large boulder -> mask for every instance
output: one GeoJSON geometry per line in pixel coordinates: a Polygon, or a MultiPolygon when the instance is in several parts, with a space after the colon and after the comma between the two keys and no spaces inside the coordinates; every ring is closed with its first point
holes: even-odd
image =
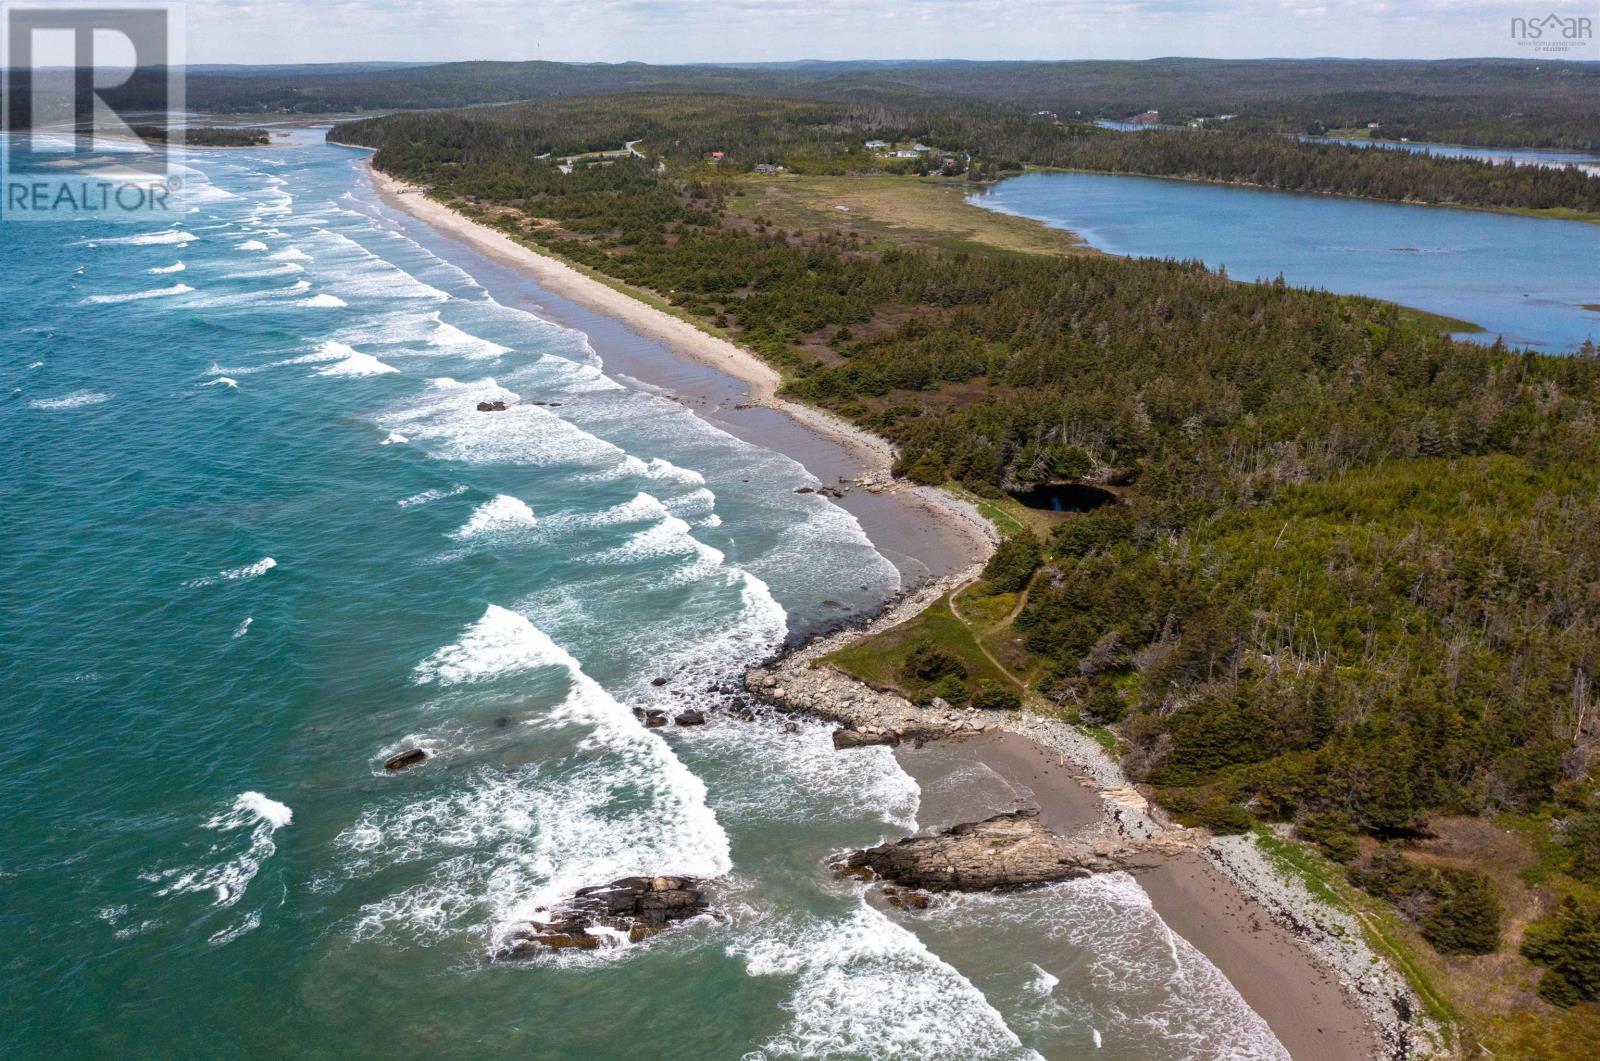
{"type": "Polygon", "coordinates": [[[709,908],[699,881],[686,877],[661,876],[623,878],[602,886],[580,889],[572,898],[548,912],[548,916],[511,931],[495,957],[509,959],[528,957],[543,950],[592,949],[642,940],[672,925],[707,913],[709,908]]]}
{"type": "Polygon", "coordinates": [[[1037,810],[1028,809],[999,815],[977,822],[960,824],[935,835],[913,837],[851,853],[842,864],[848,872],[867,873],[900,885],[934,891],[1008,890],[1061,881],[1119,869],[1147,868],[1154,864],[1152,853],[1132,844],[1094,835],[1078,838],[1063,838],[1037,822],[1037,810]]]}
{"type": "Polygon", "coordinates": [[[899,737],[892,732],[884,731],[866,732],[848,728],[835,729],[832,735],[833,747],[837,750],[843,750],[878,745],[895,745],[899,743],[899,737]]]}

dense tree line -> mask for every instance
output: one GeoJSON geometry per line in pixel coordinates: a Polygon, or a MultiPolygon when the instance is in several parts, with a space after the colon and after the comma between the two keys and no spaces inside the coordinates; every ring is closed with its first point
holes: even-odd
{"type": "Polygon", "coordinates": [[[1226,129],[1213,131],[1167,130],[1128,134],[1110,133],[1062,138],[1048,155],[1051,164],[1081,169],[1243,183],[1286,191],[1331,194],[1441,204],[1541,209],[1559,207],[1600,214],[1600,180],[1575,167],[1558,168],[1494,163],[1470,158],[1449,158],[1405,151],[1384,151],[1344,144],[1308,142],[1274,134],[1248,134],[1226,129]]]}
{"type": "Polygon", "coordinates": [[[1426,332],[1383,303],[1268,284],[1238,284],[1195,263],[874,249],[853,237],[779,231],[728,209],[738,181],[699,158],[714,143],[736,160],[846,166],[864,132],[916,131],[963,119],[867,105],[684,99],[648,104],[537,104],[462,115],[401,115],[340,128],[335,137],[374,144],[379,168],[424,183],[514,235],[647,289],[728,330],[787,369],[790,391],[892,438],[902,450],[898,471],[924,483],[958,481],[983,494],[1065,477],[1116,486],[1121,502],[1066,521],[1048,543],[1011,547],[989,574],[1006,585],[1032,580],[1016,632],[1043,663],[1042,691],[1082,717],[1120,727],[1130,768],[1175,807],[1191,806],[1231,829],[1259,818],[1330,822],[1329,844],[1353,831],[1401,835],[1435,813],[1567,805],[1594,813],[1590,772],[1599,735],[1593,686],[1600,640],[1600,358],[1545,356],[1426,332]],[[628,157],[562,174],[544,154],[616,144],[640,134],[672,164],[628,157]]]}
{"type": "MultiPolygon", "coordinates": [[[[1012,110],[1050,109],[1065,118],[1125,117],[1155,108],[1168,123],[1225,114],[1279,132],[1382,126],[1386,135],[1439,142],[1600,150],[1600,71],[1594,63],[1554,61],[1540,60],[1215,60],[1184,58],[1137,61],[1018,62],[825,62],[742,66],[488,62],[372,66],[328,65],[191,70],[187,79],[188,102],[196,110],[219,112],[337,112],[450,107],[541,98],[621,93],[725,93],[907,103],[979,101],[1012,110]]],[[[137,109],[159,99],[164,71],[150,71],[109,92],[109,99],[137,109]]]]}

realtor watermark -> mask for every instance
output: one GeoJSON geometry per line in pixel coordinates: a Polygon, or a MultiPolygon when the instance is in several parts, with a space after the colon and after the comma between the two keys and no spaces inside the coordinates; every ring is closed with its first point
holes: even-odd
{"type": "Polygon", "coordinates": [[[1589,58],[1595,49],[1595,28],[1596,18],[1592,15],[1567,15],[1552,12],[1510,18],[1510,35],[1512,40],[1521,47],[1533,52],[1577,59],[1589,58]]]}
{"type": "Polygon", "coordinates": [[[171,165],[174,147],[181,146],[181,127],[169,126],[169,118],[184,114],[182,4],[115,0],[95,5],[9,1],[0,4],[0,181],[0,221],[161,220],[180,213],[181,174],[171,165]]]}

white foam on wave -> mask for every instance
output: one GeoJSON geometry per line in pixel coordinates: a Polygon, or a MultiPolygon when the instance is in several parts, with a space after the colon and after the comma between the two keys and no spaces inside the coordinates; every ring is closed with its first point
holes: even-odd
{"type": "Polygon", "coordinates": [[[425,342],[430,346],[444,349],[453,354],[475,358],[495,358],[510,352],[510,348],[468,333],[449,323],[440,320],[437,313],[431,316],[435,327],[425,335],[425,342]]]}
{"type": "Polygon", "coordinates": [[[248,632],[253,622],[253,617],[246,616],[236,628],[232,635],[235,640],[244,637],[248,632]]]}
{"type": "Polygon", "coordinates": [[[441,648],[418,665],[414,673],[415,682],[449,685],[488,680],[539,667],[552,665],[556,658],[552,651],[553,643],[526,618],[505,608],[491,605],[482,617],[465,630],[459,640],[441,648]]]}
{"type": "Polygon", "coordinates": [[[589,528],[648,522],[653,523],[658,522],[672,515],[666,505],[652,494],[639,492],[629,500],[593,513],[567,514],[551,521],[556,525],[589,528]]]}
{"type": "Polygon", "coordinates": [[[630,875],[672,873],[711,878],[726,874],[732,868],[728,839],[707,802],[705,787],[662,740],[646,731],[629,711],[584,671],[577,661],[524,616],[493,605],[460,638],[419,665],[416,680],[449,684],[546,669],[564,676],[568,690],[546,721],[583,735],[569,756],[512,770],[483,770],[462,779],[445,793],[412,802],[405,795],[367,812],[335,841],[351,857],[343,873],[349,877],[423,859],[435,863],[428,880],[363,908],[355,932],[360,938],[400,927],[430,938],[454,931],[480,931],[492,949],[508,927],[529,920],[581,888],[630,875]]]}
{"type": "Polygon", "coordinates": [[[657,523],[635,533],[624,544],[592,556],[591,561],[612,564],[637,563],[676,557],[688,557],[689,563],[673,571],[663,582],[669,584],[680,584],[702,580],[724,567],[725,556],[721,551],[694,538],[687,522],[669,514],[657,523]]]}
{"type": "Polygon", "coordinates": [[[695,488],[705,487],[706,483],[704,476],[697,471],[680,467],[663,458],[642,459],[631,454],[623,454],[615,464],[601,471],[582,476],[584,480],[605,481],[633,477],[695,488]]]}
{"type": "MultiPolygon", "coordinates": [[[[228,835],[249,829],[248,847],[212,865],[188,869],[173,869],[140,875],[143,879],[162,885],[155,893],[160,897],[209,891],[214,893],[214,906],[230,907],[238,901],[265,861],[276,852],[274,832],[292,822],[293,814],[288,806],[254,791],[245,791],[235,798],[229,808],[202,823],[202,828],[228,835]]],[[[210,847],[209,855],[227,854],[231,839],[225,837],[210,847]]]]}
{"type": "Polygon", "coordinates": [[[842,921],[778,922],[728,946],[729,955],[743,957],[749,975],[794,977],[795,987],[785,1007],[794,1015],[786,1028],[746,1058],[914,1057],[927,1061],[1035,1057],[980,991],[958,971],[929,950],[915,935],[862,902],[842,921]]]}
{"type": "Polygon", "coordinates": [[[538,521],[532,509],[523,501],[509,495],[501,494],[475,508],[466,523],[449,535],[456,540],[468,540],[489,537],[499,537],[535,527],[538,521]]]}
{"type": "Polygon", "coordinates": [[[317,370],[317,375],[337,377],[366,377],[398,372],[396,368],[380,361],[371,355],[351,350],[351,353],[340,360],[317,370]]]}
{"type": "Polygon", "coordinates": [[[396,501],[397,507],[403,509],[432,502],[461,494],[468,490],[467,485],[457,484],[447,489],[429,489],[396,501]]]}
{"type": "Polygon", "coordinates": [[[195,588],[205,587],[223,581],[235,581],[249,579],[261,576],[277,566],[277,561],[269,556],[250,564],[235,568],[222,570],[217,575],[189,581],[186,585],[195,588]]]}
{"type": "Polygon", "coordinates": [[[167,266],[150,268],[146,272],[154,275],[175,273],[184,271],[186,268],[185,262],[179,261],[171,265],[167,266]]]}
{"type": "Polygon", "coordinates": [[[405,444],[410,441],[405,436],[397,432],[389,432],[384,439],[381,440],[379,444],[383,446],[405,444]]]}
{"type": "Polygon", "coordinates": [[[265,251],[269,249],[267,245],[263,242],[255,239],[250,239],[235,245],[234,250],[250,252],[265,251]]]}
{"type": "Polygon", "coordinates": [[[565,464],[591,468],[616,462],[624,454],[616,447],[585,432],[543,408],[521,403],[518,394],[498,385],[492,377],[465,383],[448,378],[430,379],[428,389],[407,407],[380,417],[380,424],[389,430],[399,430],[415,441],[428,443],[431,455],[448,460],[542,466],[565,464]],[[496,412],[477,412],[478,402],[504,401],[509,408],[496,412]]]}
{"type": "MultiPolygon", "coordinates": [[[[1081,998],[1087,988],[1108,1001],[1097,1007],[1095,1031],[1122,1042],[1162,1041],[1164,1055],[1241,1058],[1259,1061],[1288,1061],[1289,1056],[1263,1019],[1246,1003],[1226,977],[1191,944],[1166,927],[1137,881],[1126,873],[1110,873],[1021,893],[950,893],[919,916],[925,925],[924,936],[948,930],[958,938],[989,928],[1003,938],[1019,939],[1017,961],[1036,956],[1086,963],[1089,981],[1076,992],[1081,998]]],[[[1053,977],[1039,969],[1028,994],[1053,1002],[1053,977]]]]}
{"type": "Polygon", "coordinates": [[[292,262],[286,262],[267,268],[224,274],[221,278],[227,280],[269,279],[274,277],[298,274],[304,272],[304,267],[292,262]]]}
{"type": "Polygon", "coordinates": [[[219,377],[235,377],[255,374],[272,365],[252,366],[225,367],[214,361],[206,371],[206,376],[219,377]]]}
{"type": "Polygon", "coordinates": [[[204,386],[223,385],[229,389],[237,389],[238,385],[237,380],[227,376],[218,376],[201,385],[204,386]]]}
{"type": "Polygon", "coordinates": [[[1044,996],[1050,995],[1061,980],[1038,965],[1030,963],[1035,975],[1029,986],[1037,994],[1044,996]]]}
{"type": "Polygon", "coordinates": [[[116,304],[183,294],[191,292],[195,289],[185,284],[179,283],[166,288],[151,289],[139,292],[123,294],[110,294],[89,296],[82,300],[84,304],[116,304]]]}
{"type": "Polygon", "coordinates": [[[292,246],[286,249],[271,253],[267,256],[268,260],[296,262],[305,262],[314,260],[312,255],[305,252],[298,247],[292,246]]]}
{"type": "MultiPolygon", "coordinates": [[[[748,826],[765,821],[780,825],[811,814],[831,821],[874,820],[906,833],[915,832],[922,793],[916,781],[901,767],[891,748],[879,745],[840,755],[832,744],[833,723],[810,719],[790,719],[795,731],[782,729],[775,719],[765,718],[752,725],[710,726],[695,732],[699,754],[727,763],[714,790],[714,805],[720,814],[748,826]]],[[[717,659],[714,649],[700,656],[733,681],[753,656],[717,659]]],[[[740,621],[753,626],[759,624],[761,613],[753,609],[740,621]]],[[[780,644],[784,630],[774,629],[777,638],[771,644],[780,644]]]]}
{"type": "MultiPolygon", "coordinates": [[[[199,238],[191,232],[174,229],[160,232],[140,234],[134,236],[100,239],[91,242],[100,246],[113,245],[147,246],[166,245],[184,245],[199,238]]],[[[91,241],[81,241],[86,243],[91,241]]]]}
{"type": "Polygon", "coordinates": [[[54,398],[36,399],[29,402],[29,408],[53,411],[67,410],[99,404],[111,400],[112,394],[86,389],[72,392],[54,398]]]}
{"type": "Polygon", "coordinates": [[[310,298],[298,301],[294,304],[310,308],[341,308],[349,305],[344,300],[334,295],[324,293],[320,293],[310,298]]]}

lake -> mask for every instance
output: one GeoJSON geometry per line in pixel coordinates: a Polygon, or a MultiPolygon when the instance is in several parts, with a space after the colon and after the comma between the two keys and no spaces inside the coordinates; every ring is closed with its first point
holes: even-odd
{"type": "Polygon", "coordinates": [[[1096,248],[1118,255],[1200,260],[1241,280],[1269,280],[1281,275],[1291,284],[1384,299],[1480,324],[1492,337],[1550,352],[1569,352],[1591,337],[1600,342],[1600,313],[1582,307],[1600,303],[1600,225],[1455,209],[1387,203],[1134,176],[1073,173],[1036,173],[1009,180],[968,197],[976,205],[1076,232],[1096,248]]]}

